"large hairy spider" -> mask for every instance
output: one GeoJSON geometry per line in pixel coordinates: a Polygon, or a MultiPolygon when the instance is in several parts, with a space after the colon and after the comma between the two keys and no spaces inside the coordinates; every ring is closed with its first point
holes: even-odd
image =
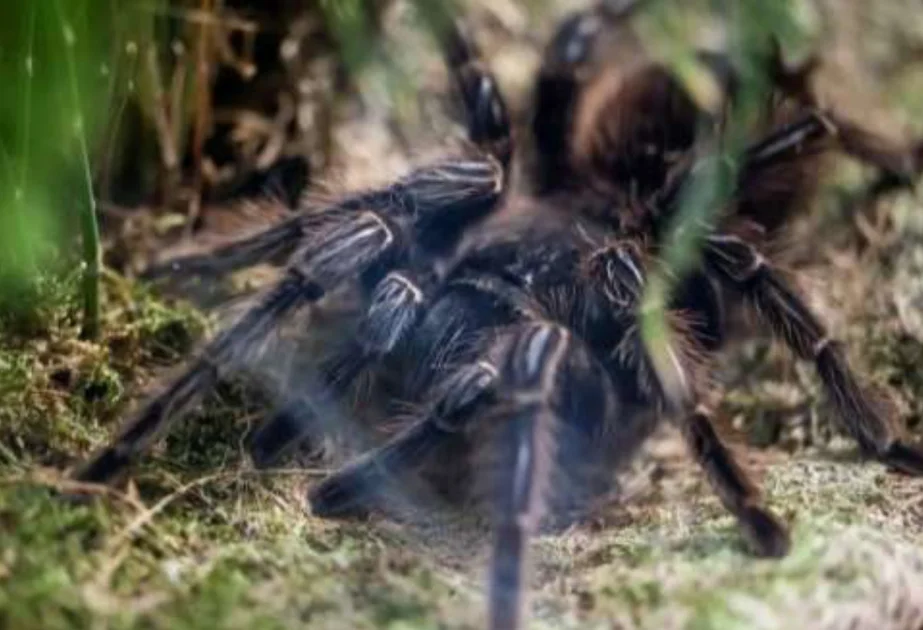
{"type": "MultiPolygon", "coordinates": [[[[172,261],[165,269],[219,273],[290,254],[282,279],[234,324],[219,334],[163,392],[145,405],[114,441],[76,472],[81,481],[110,482],[167,426],[213,387],[226,369],[244,364],[288,314],[350,284],[363,296],[349,344],[316,363],[324,394],[298,397],[262,425],[251,439],[253,459],[262,465],[318,427],[321,404],[343,397],[361,371],[379,375],[380,387],[358,405],[417,409],[386,442],[368,451],[312,489],[309,502],[316,516],[346,516],[374,505],[388,479],[416,471],[438,452],[468,457],[489,442],[491,451],[489,512],[493,522],[489,626],[497,630],[520,628],[528,540],[546,517],[600,495],[614,469],[635,453],[641,439],[664,418],[676,424],[725,507],[734,514],[755,554],[782,556],[790,546],[786,527],[762,504],[759,492],[713,429],[708,406],[709,361],[724,345],[728,305],[747,305],[797,357],[813,362],[843,424],[865,454],[906,473],[923,475],[923,453],[906,442],[894,420],[853,374],[840,347],[760,248],[811,193],[821,157],[835,149],[876,166],[890,179],[904,181],[916,171],[917,157],[818,107],[808,88],[809,68],[788,69],[777,53],[768,59],[775,94],[765,113],[765,131],[744,151],[732,199],[706,235],[700,266],[683,280],[668,309],[673,332],[666,353],[682,385],[680,396],[669,395],[639,334],[639,301],[665,232],[702,149],[721,136],[723,115],[702,111],[670,72],[644,55],[623,11],[605,3],[563,21],[546,51],[535,88],[532,133],[536,158],[531,192],[513,192],[510,180],[515,148],[507,109],[495,81],[459,28],[446,34],[446,58],[465,106],[472,152],[415,170],[389,186],[348,196],[320,212],[303,212],[266,231],[204,255],[172,261]]],[[[733,107],[739,82],[728,59],[704,52],[700,57],[726,91],[725,111],[733,107]]],[[[435,468],[453,468],[457,462],[435,461],[435,468]]]]}

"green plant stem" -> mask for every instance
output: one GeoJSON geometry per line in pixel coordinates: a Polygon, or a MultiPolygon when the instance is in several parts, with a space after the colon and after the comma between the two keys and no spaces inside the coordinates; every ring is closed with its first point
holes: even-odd
{"type": "Polygon", "coordinates": [[[83,339],[96,339],[100,332],[100,285],[101,254],[99,228],[96,215],[96,202],[93,187],[93,181],[86,139],[86,134],[81,107],[79,87],[73,49],[75,43],[73,31],[62,10],[60,0],[54,0],[55,9],[59,17],[65,42],[65,54],[71,94],[76,116],[75,121],[75,130],[78,141],[87,199],[85,204],[81,205],[80,221],[83,245],[84,272],[83,287],[84,318],[81,334],[83,339]]]}
{"type": "Polygon", "coordinates": [[[32,100],[34,72],[34,50],[37,9],[34,5],[30,9],[28,20],[28,37],[26,51],[27,55],[24,67],[24,92],[21,129],[22,137],[20,142],[21,158],[20,170],[17,181],[13,185],[15,221],[15,227],[24,245],[21,250],[23,258],[22,263],[25,270],[30,277],[35,273],[36,269],[28,236],[25,218],[27,215],[26,194],[29,172],[32,112],[33,105],[32,100]]]}
{"type": "Polygon", "coordinates": [[[672,333],[667,317],[667,308],[675,288],[698,263],[704,239],[730,200],[737,177],[739,157],[746,148],[747,128],[763,103],[770,88],[767,77],[762,69],[770,35],[788,29],[786,9],[768,9],[757,0],[748,0],[734,7],[732,23],[734,37],[731,48],[740,76],[740,86],[728,119],[725,134],[715,148],[717,155],[703,160],[693,171],[681,195],[680,208],[672,224],[659,268],[651,275],[642,301],[641,312],[642,338],[666,394],[675,406],[680,407],[688,402],[689,390],[671,349],[672,333]]]}

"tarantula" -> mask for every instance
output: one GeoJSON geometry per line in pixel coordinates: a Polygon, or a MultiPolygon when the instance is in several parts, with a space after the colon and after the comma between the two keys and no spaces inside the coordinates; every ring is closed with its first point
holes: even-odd
{"type": "MultiPolygon", "coordinates": [[[[683,280],[668,307],[672,332],[666,354],[682,385],[678,396],[665,387],[639,332],[639,306],[645,283],[685,186],[710,139],[721,138],[723,114],[703,110],[666,68],[645,56],[628,18],[632,9],[605,2],[563,20],[546,50],[535,87],[531,131],[535,152],[533,191],[513,192],[511,183],[514,148],[510,117],[496,82],[459,26],[444,35],[445,56],[466,113],[471,153],[419,168],[388,186],[347,196],[319,212],[302,212],[257,235],[206,254],[178,259],[159,269],[220,273],[287,255],[283,276],[251,309],[209,343],[176,380],[142,408],[112,444],[99,452],[75,474],[83,481],[110,482],[167,426],[216,384],[224,370],[244,364],[287,315],[348,285],[357,289],[362,302],[349,343],[316,363],[323,393],[294,398],[251,436],[252,457],[260,466],[317,429],[322,405],[342,397],[361,371],[381,375],[383,396],[359,401],[391,410],[410,402],[417,411],[387,441],[363,454],[310,490],[312,512],[323,517],[347,516],[375,505],[389,479],[413,472],[444,447],[467,443],[466,457],[489,440],[494,458],[489,471],[494,535],[488,625],[495,630],[520,628],[528,541],[546,517],[600,495],[615,468],[635,453],[643,437],[664,418],[675,423],[726,508],[735,515],[750,546],[759,556],[783,556],[790,545],[786,527],[761,501],[759,493],[713,428],[708,407],[709,363],[726,341],[728,307],[748,307],[797,357],[813,362],[844,426],[865,454],[906,473],[923,475],[923,452],[906,441],[894,420],[851,372],[842,350],[761,248],[811,193],[821,157],[835,149],[872,164],[894,181],[906,181],[916,172],[918,157],[819,107],[809,88],[810,67],[791,69],[774,53],[768,60],[775,97],[767,107],[764,133],[744,151],[733,196],[706,236],[699,266],[683,280]]],[[[739,80],[726,56],[703,52],[700,58],[726,92],[725,110],[734,106],[739,80]]]]}

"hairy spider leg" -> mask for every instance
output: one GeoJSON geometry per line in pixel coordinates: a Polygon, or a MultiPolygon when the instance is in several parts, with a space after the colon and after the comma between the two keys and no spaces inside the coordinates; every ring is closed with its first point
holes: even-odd
{"type": "Polygon", "coordinates": [[[537,176],[540,194],[566,187],[577,180],[573,162],[571,137],[574,129],[574,116],[593,61],[599,39],[604,30],[616,27],[638,10],[646,2],[634,0],[607,0],[588,9],[572,13],[563,19],[545,49],[533,91],[531,129],[537,152],[537,176]]]}
{"type": "Polygon", "coordinates": [[[434,398],[420,417],[382,445],[367,452],[332,474],[309,492],[309,502],[312,514],[324,518],[342,518],[365,512],[388,494],[394,480],[399,478],[404,472],[417,466],[439,446],[458,437],[493,398],[497,379],[497,368],[486,360],[482,360],[463,366],[439,385],[434,398]]]}
{"type": "MultiPolygon", "coordinates": [[[[646,393],[677,422],[688,448],[726,509],[736,517],[751,549],[759,555],[777,557],[785,554],[789,546],[788,532],[779,519],[761,502],[759,490],[723,443],[711,424],[710,410],[699,402],[704,396],[709,385],[705,372],[706,362],[699,353],[718,349],[693,342],[695,330],[674,330],[673,339],[668,338],[662,352],[668,356],[684,392],[681,400],[669,400],[650,361],[650,352],[637,337],[637,328],[629,328],[629,334],[617,356],[627,370],[637,374],[639,388],[646,393]]],[[[603,291],[614,311],[636,314],[644,288],[644,264],[638,244],[623,241],[601,248],[590,257],[588,268],[590,278],[603,291]]],[[[691,311],[709,318],[715,316],[715,310],[703,305],[702,296],[682,294],[672,308],[691,311]]]]}
{"type": "Polygon", "coordinates": [[[525,610],[524,596],[527,591],[528,543],[560,495],[581,490],[573,484],[572,467],[580,468],[588,462],[574,459],[573,440],[577,439],[581,453],[577,456],[593,458],[606,450],[631,448],[623,454],[634,452],[630,424],[622,423],[634,411],[621,400],[612,376],[587,343],[568,328],[547,321],[524,324],[513,329],[498,363],[501,383],[493,417],[488,422],[498,428],[494,441],[498,466],[494,471],[495,515],[493,554],[491,561],[489,627],[495,630],[514,630],[524,626],[525,610]],[[561,486],[562,477],[569,482],[561,486]]]}
{"type": "Polygon", "coordinates": [[[325,208],[300,211],[296,214],[264,230],[238,239],[208,252],[177,257],[151,266],[142,273],[141,277],[146,280],[154,280],[171,275],[219,276],[248,267],[290,258],[311,232],[321,229],[331,215],[368,208],[374,209],[387,207],[400,192],[399,187],[394,184],[380,189],[357,193],[325,208]]]}
{"type": "Polygon", "coordinates": [[[767,508],[763,505],[759,488],[752,482],[742,466],[723,442],[712,424],[710,409],[700,404],[693,412],[685,415],[678,420],[681,432],[689,450],[705,473],[710,484],[725,508],[737,518],[749,546],[757,555],[765,557],[781,557],[787,554],[790,547],[790,537],[784,524],[767,508]]]}
{"type": "Polygon", "coordinates": [[[310,388],[311,394],[299,391],[251,436],[249,443],[251,458],[258,467],[266,467],[272,464],[287,450],[314,434],[324,433],[326,428],[318,425],[325,409],[336,404],[363,369],[377,364],[404,344],[426,309],[427,293],[432,290],[433,279],[409,269],[401,269],[390,272],[381,279],[372,292],[368,307],[357,327],[354,338],[350,340],[331,357],[320,363],[317,388],[310,388]]]}
{"type": "Polygon", "coordinates": [[[823,325],[785,279],[754,246],[735,236],[713,235],[707,238],[705,253],[706,264],[723,283],[740,294],[760,318],[785,345],[799,357],[813,362],[825,389],[837,409],[839,418],[848,432],[858,443],[864,453],[909,474],[923,475],[923,451],[907,443],[885,401],[877,399],[864,389],[848,364],[840,345],[831,338],[823,325]]]}
{"type": "Polygon", "coordinates": [[[335,284],[331,279],[342,280],[353,270],[360,271],[383,259],[398,247],[392,227],[374,212],[364,212],[337,224],[315,241],[318,248],[303,252],[281,281],[253,308],[246,313],[233,325],[208,344],[191,366],[164,391],[141,409],[112,445],[105,448],[80,469],[75,476],[82,481],[106,482],[118,475],[158,434],[216,384],[220,370],[246,362],[248,354],[256,352],[282,318],[301,305],[317,301],[335,284]]]}
{"type": "Polygon", "coordinates": [[[501,189],[502,174],[491,160],[462,160],[433,165],[413,172],[392,187],[388,206],[330,214],[324,227],[308,237],[291,261],[284,278],[266,297],[208,345],[188,370],[149,403],[130,421],[115,442],[98,453],[75,474],[82,481],[104,482],[113,478],[171,422],[187,410],[216,383],[218,372],[245,362],[262,344],[283,317],[299,306],[315,302],[342,283],[379,269],[384,273],[399,266],[412,245],[419,247],[443,246],[456,240],[464,229],[494,209],[501,189]]]}
{"type": "Polygon", "coordinates": [[[537,152],[537,180],[540,187],[539,194],[560,189],[574,181],[575,177],[571,156],[571,146],[570,139],[575,111],[583,84],[581,72],[590,61],[594,45],[600,32],[604,27],[604,20],[597,9],[573,13],[563,21],[545,50],[534,90],[531,129],[537,152]]]}
{"type": "Polygon", "coordinates": [[[290,256],[298,246],[303,236],[303,227],[306,217],[299,213],[266,229],[236,240],[207,252],[176,257],[151,265],[141,273],[141,278],[150,281],[178,274],[217,277],[244,268],[273,261],[277,258],[290,256]]]}
{"type": "Polygon", "coordinates": [[[488,375],[497,370],[482,346],[491,338],[485,331],[507,326],[532,314],[528,298],[515,286],[491,276],[477,275],[447,284],[427,311],[406,345],[402,349],[415,365],[406,375],[407,391],[424,392],[422,409],[417,420],[379,447],[371,450],[319,484],[310,496],[312,511],[321,516],[345,515],[369,509],[404,471],[415,468],[436,448],[458,438],[467,429],[471,415],[490,399],[496,379],[488,375]]]}
{"type": "Polygon", "coordinates": [[[771,132],[767,137],[751,146],[746,155],[747,167],[755,171],[773,164],[776,160],[797,158],[834,147],[857,161],[877,168],[888,181],[900,182],[904,186],[910,186],[920,170],[919,150],[915,145],[909,148],[896,146],[883,137],[841,117],[831,110],[811,109],[792,121],[771,132]]]}
{"type": "Polygon", "coordinates": [[[413,191],[410,200],[416,223],[414,256],[403,266],[384,276],[372,290],[367,307],[353,342],[319,366],[319,386],[309,393],[301,391],[289,400],[255,432],[250,441],[251,455],[257,465],[264,466],[273,462],[287,449],[299,443],[317,428],[325,406],[336,403],[363,369],[378,365],[404,344],[426,310],[428,296],[437,283],[432,270],[433,263],[451,252],[461,234],[475,222],[495,208],[503,190],[501,167],[491,158],[449,162],[424,170],[402,180],[402,190],[413,191]]]}
{"type": "MultiPolygon", "coordinates": [[[[833,151],[839,151],[852,158],[877,168],[882,173],[872,189],[879,195],[894,189],[900,184],[895,183],[896,174],[889,165],[919,159],[908,157],[913,153],[892,147],[886,148],[883,140],[860,130],[861,135],[845,139],[835,119],[822,112],[813,110],[804,112],[796,118],[777,127],[749,146],[742,155],[742,163],[737,179],[733,212],[735,216],[752,220],[769,234],[784,225],[802,202],[810,200],[818,179],[821,158],[833,151]],[[865,147],[857,137],[869,138],[874,148],[865,147]]],[[[673,211],[695,162],[687,159],[669,177],[668,183],[655,197],[653,204],[673,211]]]]}
{"type": "Polygon", "coordinates": [[[302,303],[319,297],[323,292],[322,288],[297,273],[290,273],[271,290],[234,325],[216,337],[181,375],[125,425],[114,442],[95,454],[77,470],[74,476],[81,481],[106,483],[113,480],[131,464],[134,458],[150,444],[174,416],[193,406],[203,394],[213,388],[219,379],[218,365],[239,362],[259,345],[275,327],[279,319],[302,303]]]}
{"type": "MultiPolygon", "coordinates": [[[[217,276],[252,266],[291,256],[312,233],[322,228],[332,215],[354,212],[367,208],[374,210],[388,208],[406,194],[405,190],[416,179],[428,177],[434,181],[442,180],[442,187],[452,188],[445,180],[451,173],[451,168],[439,173],[439,165],[423,166],[416,172],[391,185],[378,189],[355,193],[325,208],[300,211],[295,215],[267,229],[234,241],[209,252],[178,257],[152,266],[142,274],[143,279],[153,280],[172,274],[192,274],[204,276],[217,276]]],[[[493,169],[486,161],[472,160],[458,160],[459,165],[470,164],[470,174],[461,173],[461,180],[457,183],[458,194],[463,195],[473,179],[479,179],[478,169],[493,169]]]]}
{"type": "Polygon", "coordinates": [[[460,22],[454,21],[444,34],[442,45],[443,54],[464,108],[469,139],[488,155],[495,157],[507,170],[510,166],[514,150],[513,133],[507,106],[495,78],[486,65],[477,46],[460,22]]]}
{"type": "Polygon", "coordinates": [[[812,84],[814,76],[822,64],[817,56],[812,56],[793,68],[786,67],[779,41],[773,38],[769,66],[770,74],[776,87],[784,94],[801,104],[826,127],[826,134],[835,139],[839,148],[848,155],[879,170],[880,175],[875,187],[884,192],[897,188],[911,187],[923,168],[923,143],[918,139],[908,146],[901,146],[864,126],[845,117],[833,107],[822,104],[812,84]]]}
{"type": "Polygon", "coordinates": [[[493,550],[490,566],[488,627],[492,630],[514,630],[522,627],[525,613],[524,596],[527,590],[528,545],[544,514],[547,495],[550,491],[557,425],[568,420],[560,417],[564,398],[572,394],[564,389],[563,372],[573,368],[567,358],[578,341],[563,327],[547,323],[524,326],[512,334],[500,371],[503,386],[502,400],[497,403],[497,421],[503,421],[496,442],[498,453],[494,485],[496,496],[493,550]]]}
{"type": "MultiPolygon", "coordinates": [[[[332,208],[303,210],[277,224],[259,232],[219,247],[210,252],[179,257],[153,265],[143,272],[142,278],[150,280],[181,273],[208,276],[222,275],[239,269],[290,256],[298,247],[306,233],[316,228],[317,217],[334,210],[346,210],[367,207],[378,207],[393,194],[392,186],[379,190],[352,195],[332,208]]],[[[464,32],[459,23],[446,30],[443,48],[445,58],[464,107],[469,139],[488,155],[493,156],[508,170],[513,154],[513,139],[508,110],[495,78],[482,61],[476,45],[464,32]]]]}

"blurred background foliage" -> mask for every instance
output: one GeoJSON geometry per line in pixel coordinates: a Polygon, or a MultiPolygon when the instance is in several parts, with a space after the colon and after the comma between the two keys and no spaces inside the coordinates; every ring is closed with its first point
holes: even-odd
{"type": "MultiPolygon", "coordinates": [[[[450,126],[426,107],[432,93],[441,104],[447,86],[432,35],[455,8],[471,16],[491,67],[520,115],[540,53],[556,19],[591,0],[169,0],[5,0],[0,6],[0,318],[33,336],[25,342],[0,327],[0,524],[0,594],[0,627],[277,627],[312,623],[318,627],[410,627],[409,617],[476,627],[481,610],[480,580],[434,570],[429,546],[424,553],[365,527],[328,528],[303,513],[304,472],[252,479],[239,442],[265,401],[223,391],[172,437],[141,475],[145,497],[170,496],[177,502],[136,531],[135,508],[120,504],[105,510],[63,504],[40,490],[59,481],[60,471],[106,440],[127,407],[164,367],[188,355],[207,327],[193,309],[180,309],[121,279],[181,240],[203,241],[250,211],[233,200],[269,191],[292,202],[306,185],[348,188],[391,177],[413,160],[442,154],[450,126]],[[82,217],[90,207],[82,162],[86,146],[103,247],[103,334],[97,344],[74,341],[81,314],[82,217]]],[[[834,593],[869,610],[892,599],[873,589],[860,599],[839,583],[845,574],[876,586],[882,562],[861,555],[865,531],[845,539],[829,535],[831,525],[863,524],[896,541],[920,539],[920,488],[874,467],[839,462],[827,450],[835,434],[821,405],[816,378],[762,338],[730,351],[720,376],[728,391],[720,411],[750,445],[750,465],[771,472],[765,487],[782,513],[800,515],[800,546],[789,563],[764,566],[736,553],[737,540],[725,512],[671,450],[649,469],[654,488],[612,521],[628,525],[541,541],[545,581],[537,595],[543,609],[577,615],[570,626],[549,612],[554,627],[587,627],[585,615],[604,624],[628,614],[623,627],[681,627],[674,612],[688,607],[696,622],[733,609],[752,628],[752,614],[739,607],[743,595],[758,611],[784,611],[768,628],[792,628],[790,613],[849,616],[826,601],[834,593]],[[859,553],[854,564],[836,561],[845,551],[859,553]],[[703,526],[703,536],[690,538],[690,523],[703,526]],[[776,452],[775,445],[796,453],[794,461],[776,452]]],[[[821,51],[844,63],[852,98],[865,122],[884,120],[863,99],[879,95],[923,131],[923,15],[916,0],[651,0],[636,24],[651,47],[706,105],[714,88],[690,52],[695,42],[715,43],[712,16],[723,26],[754,103],[765,88],[759,69],[771,34],[796,60],[817,45],[818,31],[829,30],[821,51]]],[[[902,416],[923,426],[923,281],[923,215],[914,195],[856,210],[850,199],[866,182],[844,168],[793,239],[798,272],[819,274],[818,309],[872,375],[900,392],[902,416]]],[[[649,301],[660,306],[679,273],[695,260],[698,229],[720,206],[742,140],[734,133],[687,193],[685,208],[649,301]]],[[[906,545],[887,557],[906,572],[882,571],[903,584],[917,584],[920,564],[906,545]]],[[[646,332],[654,348],[664,332],[655,307],[646,332]]],[[[733,119],[743,128],[750,123],[746,106],[733,119]]],[[[475,547],[462,542],[466,562],[475,547]]]]}
{"type": "MultiPolygon", "coordinates": [[[[410,70],[399,65],[377,36],[389,0],[37,0],[3,3],[0,13],[0,78],[6,87],[0,104],[0,311],[7,319],[29,318],[30,298],[40,271],[73,272],[97,256],[88,244],[95,230],[86,218],[98,203],[105,237],[125,227],[125,211],[148,205],[146,221],[135,220],[132,229],[160,236],[180,228],[188,235],[203,224],[203,204],[218,203],[245,190],[290,186],[292,178],[308,180],[311,168],[322,172],[335,149],[331,135],[339,96],[370,66],[385,78],[384,85],[398,105],[419,87],[410,70]],[[280,175],[271,171],[285,157],[304,160],[280,175]],[[85,150],[92,181],[92,198],[84,169],[85,150]],[[82,234],[83,250],[75,240],[82,234]]],[[[699,96],[707,98],[706,74],[696,70],[689,43],[690,26],[704,7],[727,13],[733,23],[738,61],[753,65],[771,33],[788,43],[798,34],[792,0],[768,4],[756,0],[714,1],[683,4],[653,0],[647,16],[647,35],[665,59],[699,96]]],[[[418,26],[437,33],[459,8],[458,3],[417,0],[418,26]]],[[[119,272],[131,267],[134,247],[151,235],[135,234],[135,238],[107,239],[105,264],[119,272]]],[[[678,244],[671,265],[680,267],[692,240],[678,244]]],[[[548,14],[547,2],[531,1],[525,13],[548,14]]],[[[698,201],[696,213],[715,203],[698,201]]],[[[91,292],[92,277],[82,292],[91,292]]]]}
{"type": "MultiPolygon", "coordinates": [[[[85,320],[93,318],[95,276],[91,266],[99,257],[92,217],[98,208],[106,269],[129,274],[145,264],[147,254],[227,218],[227,201],[268,192],[293,205],[307,183],[323,180],[340,150],[333,135],[350,96],[366,107],[369,76],[383,89],[389,110],[382,122],[390,125],[402,116],[421,118],[419,102],[427,74],[418,72],[433,49],[382,37],[388,12],[396,3],[412,8],[414,29],[437,35],[453,15],[476,8],[504,28],[517,21],[504,6],[457,0],[199,0],[35,0],[0,7],[0,76],[7,87],[0,103],[0,317],[27,323],[36,317],[31,296],[44,272],[74,274],[90,269],[82,288],[85,320]]],[[[715,104],[714,77],[695,60],[694,47],[719,15],[725,41],[741,78],[741,93],[724,144],[686,190],[686,202],[647,296],[645,338],[653,349],[666,339],[663,308],[672,287],[694,261],[702,229],[723,204],[734,176],[736,157],[767,91],[766,60],[773,37],[791,56],[810,48],[812,16],[804,0],[697,0],[681,3],[664,0],[646,0],[636,25],[655,56],[670,66],[707,110],[715,104]]],[[[517,13],[527,21],[517,27],[541,37],[538,19],[585,3],[524,0],[517,13]]],[[[615,11],[631,2],[609,0],[615,11]]]]}
{"type": "Polygon", "coordinates": [[[88,148],[92,164],[98,170],[104,162],[100,159],[112,144],[107,135],[112,128],[112,114],[118,103],[125,101],[134,81],[131,44],[150,37],[151,21],[134,12],[124,10],[125,2],[101,2],[94,0],[44,0],[33,2],[6,2],[0,9],[0,80],[5,87],[0,106],[0,310],[3,314],[21,315],[29,312],[29,297],[39,271],[53,267],[58,271],[71,268],[81,259],[73,237],[79,233],[80,217],[89,204],[81,155],[83,142],[88,148]]]}
{"type": "MultiPolygon", "coordinates": [[[[386,0],[38,0],[2,3],[0,10],[0,79],[5,87],[0,103],[0,315],[9,323],[34,325],[36,291],[43,274],[79,274],[96,256],[93,245],[95,227],[87,220],[98,204],[106,245],[105,264],[122,272],[131,267],[134,247],[151,249],[150,241],[182,228],[187,236],[202,225],[203,204],[218,203],[238,195],[303,185],[311,167],[323,168],[333,150],[331,137],[336,97],[372,62],[385,69],[376,38],[386,0]],[[288,172],[271,170],[287,157],[295,162],[288,172]],[[120,233],[126,226],[136,234],[120,233]]],[[[420,2],[429,24],[434,25],[448,15],[448,3],[420,2]]],[[[81,291],[92,292],[93,277],[81,291]]]]}
{"type": "MultiPolygon", "coordinates": [[[[5,87],[0,103],[0,313],[6,322],[34,325],[36,291],[47,274],[76,274],[94,259],[93,226],[85,220],[98,204],[107,235],[124,211],[147,205],[162,222],[151,230],[176,227],[175,211],[192,223],[200,213],[200,202],[227,183],[232,190],[241,178],[277,159],[280,152],[254,157],[270,140],[261,137],[249,146],[239,133],[241,122],[222,119],[217,107],[237,106],[252,96],[248,106],[270,118],[291,104],[278,102],[279,85],[259,92],[260,80],[280,69],[283,39],[290,36],[321,49],[331,48],[337,37],[354,44],[343,46],[339,56],[347,65],[364,63],[357,42],[366,40],[380,2],[324,2],[323,12],[314,2],[223,0],[38,0],[2,3],[0,10],[0,79],[5,87]]],[[[124,271],[126,252],[108,251],[107,264],[124,271]]],[[[299,51],[288,50],[288,61],[293,62],[299,51]]],[[[265,120],[253,119],[250,126],[258,129],[265,120]]],[[[292,113],[280,124],[292,125],[292,113]]],[[[323,117],[311,122],[323,126],[323,117]]]]}

